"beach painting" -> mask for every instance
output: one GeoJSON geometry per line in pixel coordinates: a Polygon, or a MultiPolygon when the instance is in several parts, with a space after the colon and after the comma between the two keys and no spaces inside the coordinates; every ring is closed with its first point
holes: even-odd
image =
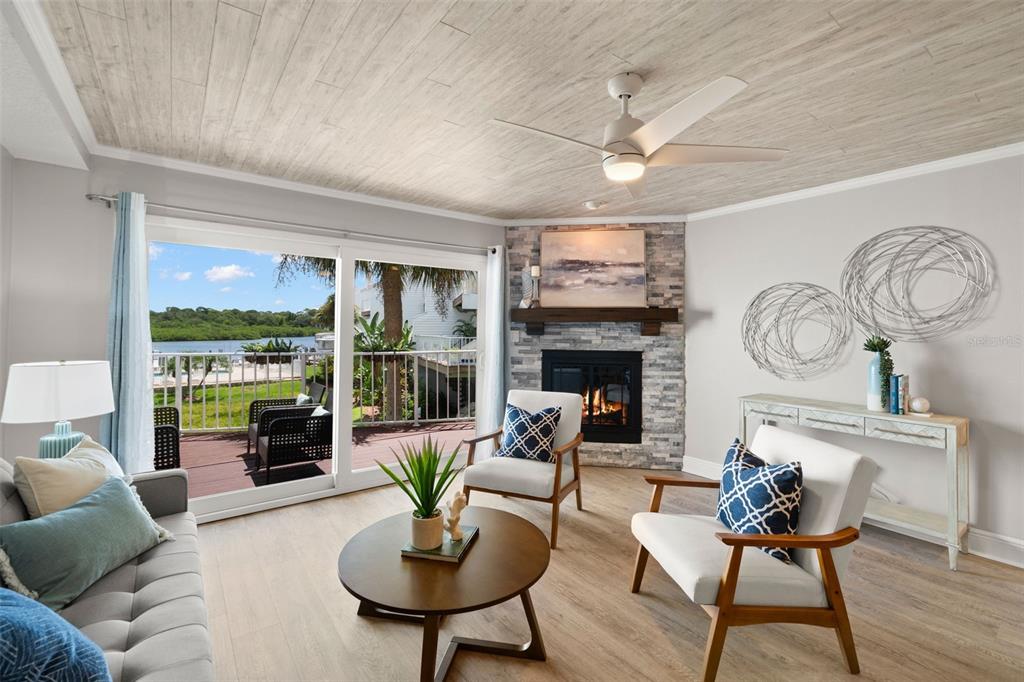
{"type": "Polygon", "coordinates": [[[613,230],[589,229],[566,231],[549,231],[541,233],[541,258],[540,301],[542,307],[646,307],[645,232],[638,229],[623,229],[613,230]]]}

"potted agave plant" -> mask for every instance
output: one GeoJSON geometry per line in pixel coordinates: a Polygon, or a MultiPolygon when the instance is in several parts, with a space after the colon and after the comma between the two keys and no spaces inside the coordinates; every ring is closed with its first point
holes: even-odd
{"type": "Polygon", "coordinates": [[[388,467],[377,460],[378,466],[399,486],[412,501],[415,506],[412,516],[412,545],[419,550],[432,550],[442,545],[444,529],[442,513],[439,507],[442,498],[458,472],[451,470],[459,447],[451,453],[439,473],[439,467],[444,454],[439,446],[428,436],[420,448],[402,443],[403,456],[395,451],[397,461],[408,480],[407,484],[388,467]]]}

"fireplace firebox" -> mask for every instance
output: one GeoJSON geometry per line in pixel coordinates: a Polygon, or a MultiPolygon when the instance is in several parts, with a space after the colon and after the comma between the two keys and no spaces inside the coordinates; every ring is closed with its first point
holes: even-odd
{"type": "Polygon", "coordinates": [[[546,391],[577,393],[583,397],[582,431],[587,442],[641,443],[642,407],[642,352],[622,351],[591,351],[543,350],[542,355],[542,388],[546,391]]]}

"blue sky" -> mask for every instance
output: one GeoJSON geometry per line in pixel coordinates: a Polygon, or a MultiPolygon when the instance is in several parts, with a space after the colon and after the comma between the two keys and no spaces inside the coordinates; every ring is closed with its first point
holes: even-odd
{"type": "Polygon", "coordinates": [[[297,311],[321,306],[331,290],[313,277],[299,275],[281,287],[276,286],[275,270],[278,254],[157,242],[149,242],[150,309],[163,312],[167,307],[192,308],[202,306],[217,309],[252,309],[264,311],[297,311]]]}

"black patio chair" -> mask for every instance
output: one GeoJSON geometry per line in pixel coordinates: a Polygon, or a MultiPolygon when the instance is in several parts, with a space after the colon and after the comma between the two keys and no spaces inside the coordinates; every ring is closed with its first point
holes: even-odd
{"type": "Polygon", "coordinates": [[[287,398],[263,399],[253,401],[249,406],[248,417],[247,449],[245,454],[251,454],[251,448],[259,435],[266,435],[265,431],[260,432],[259,425],[261,413],[268,409],[298,409],[300,415],[306,415],[316,407],[315,402],[303,405],[296,405],[295,397],[287,398]]]}
{"type": "Polygon", "coordinates": [[[308,384],[307,390],[312,402],[317,404],[321,403],[323,397],[326,390],[326,386],[315,381],[308,384]]]}
{"type": "Polygon", "coordinates": [[[256,451],[256,473],[262,467],[266,468],[266,484],[270,483],[271,467],[281,465],[324,460],[332,458],[332,415],[300,416],[293,411],[269,409],[264,411],[260,418],[261,426],[265,419],[267,431],[265,435],[258,435],[256,451]]]}
{"type": "Polygon", "coordinates": [[[172,406],[154,407],[154,469],[158,470],[180,468],[180,417],[177,408],[172,406]]]}

